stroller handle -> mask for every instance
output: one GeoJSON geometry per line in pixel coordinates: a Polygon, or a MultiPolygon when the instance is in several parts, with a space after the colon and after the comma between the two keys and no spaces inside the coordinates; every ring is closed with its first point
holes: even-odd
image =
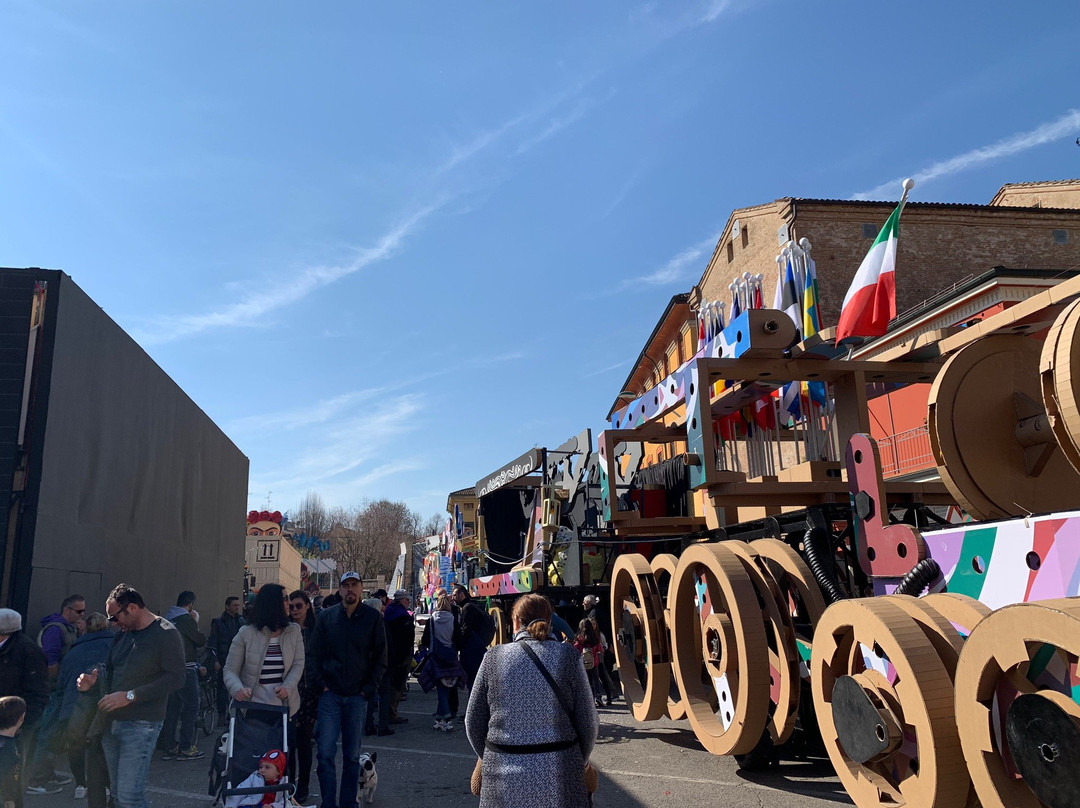
{"type": "Polygon", "coordinates": [[[243,700],[231,699],[230,707],[237,710],[248,711],[253,710],[271,713],[285,714],[289,712],[289,707],[284,705],[273,705],[250,701],[251,700],[243,700]]]}

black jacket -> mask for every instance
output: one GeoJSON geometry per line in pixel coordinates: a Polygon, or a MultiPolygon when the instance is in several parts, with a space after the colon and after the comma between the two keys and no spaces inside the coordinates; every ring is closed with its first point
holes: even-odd
{"type": "Polygon", "coordinates": [[[320,612],[310,639],[310,656],[307,672],[309,684],[316,693],[322,693],[325,688],[341,696],[374,695],[375,683],[380,682],[387,668],[387,645],[385,629],[379,612],[359,602],[351,616],[346,613],[343,603],[320,612]]]}
{"type": "Polygon", "coordinates": [[[241,627],[245,625],[245,619],[240,616],[233,616],[226,611],[219,617],[212,619],[208,646],[215,654],[219,662],[223,665],[228,655],[229,649],[233,640],[241,627]]]}
{"type": "Polygon", "coordinates": [[[383,616],[388,643],[388,664],[400,664],[413,657],[413,647],[415,639],[414,618],[401,604],[394,600],[386,609],[383,616]]]}
{"type": "Polygon", "coordinates": [[[20,630],[11,635],[0,649],[0,696],[14,695],[22,697],[27,703],[25,724],[29,726],[35,724],[42,716],[48,699],[49,687],[46,658],[44,652],[20,630]]]}

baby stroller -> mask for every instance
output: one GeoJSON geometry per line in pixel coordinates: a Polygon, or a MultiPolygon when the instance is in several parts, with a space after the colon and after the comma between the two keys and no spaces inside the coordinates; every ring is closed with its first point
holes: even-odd
{"type": "Polygon", "coordinates": [[[231,704],[229,727],[220,737],[211,762],[209,794],[214,797],[214,806],[224,805],[228,797],[283,792],[285,805],[290,804],[295,788],[284,775],[279,783],[255,788],[239,788],[240,784],[257,770],[260,758],[268,751],[278,749],[288,755],[288,708],[284,706],[270,705],[234,700],[231,704]]]}

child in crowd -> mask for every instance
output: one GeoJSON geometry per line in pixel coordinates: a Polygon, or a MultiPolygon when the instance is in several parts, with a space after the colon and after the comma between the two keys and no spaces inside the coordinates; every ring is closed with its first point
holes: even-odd
{"type": "MultiPolygon", "coordinates": [[[[237,788],[260,788],[264,786],[277,786],[288,782],[285,776],[287,761],[285,753],[280,750],[271,750],[262,756],[256,771],[237,786],[237,788]]],[[[225,802],[225,808],[239,808],[243,806],[274,806],[274,808],[287,808],[291,801],[287,792],[283,791],[272,791],[261,794],[240,795],[228,797],[225,802]]]]}
{"type": "Polygon", "coordinates": [[[25,720],[27,706],[25,701],[17,696],[0,696],[0,800],[4,808],[14,808],[22,791],[21,757],[15,739],[25,720]]]}
{"type": "Polygon", "coordinates": [[[604,650],[594,623],[588,619],[582,619],[579,624],[578,632],[572,644],[582,655],[583,662],[594,696],[596,707],[603,706],[602,690],[598,668],[602,663],[604,650]]]}

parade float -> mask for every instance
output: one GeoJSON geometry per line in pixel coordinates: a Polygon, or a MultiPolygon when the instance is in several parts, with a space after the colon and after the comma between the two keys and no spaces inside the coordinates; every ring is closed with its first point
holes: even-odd
{"type": "Polygon", "coordinates": [[[615,412],[594,449],[587,431],[554,450],[538,449],[477,483],[480,511],[510,515],[500,539],[489,527],[482,551],[492,562],[469,585],[500,614],[524,591],[545,591],[553,598],[599,590],[608,598],[617,662],[628,707],[638,721],[685,720],[705,749],[753,769],[774,765],[785,757],[827,753],[851,799],[860,807],[1075,806],[1080,727],[1080,276],[997,268],[937,297],[875,339],[842,339],[815,321],[816,285],[808,245],[790,244],[779,258],[779,291],[771,308],[763,307],[761,275],[734,279],[731,302],[701,304],[698,352],[661,382],[615,412]],[[922,409],[927,474],[905,474],[890,435],[876,435],[871,410],[886,401],[922,409]],[[650,445],[676,448],[663,463],[642,466],[650,445]],[[604,560],[599,581],[581,557],[587,545],[604,560]],[[498,490],[513,490],[507,504],[489,499],[498,490]]]}

